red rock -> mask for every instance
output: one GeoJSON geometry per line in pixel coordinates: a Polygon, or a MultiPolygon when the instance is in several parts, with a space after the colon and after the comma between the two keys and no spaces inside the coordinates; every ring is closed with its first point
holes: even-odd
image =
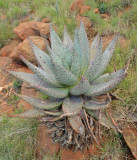
{"type": "Polygon", "coordinates": [[[3,20],[7,19],[6,18],[6,14],[5,16],[4,14],[0,16],[0,21],[3,20]]]}
{"type": "Polygon", "coordinates": [[[5,114],[9,115],[14,112],[14,106],[8,105],[6,102],[2,102],[0,105],[0,116],[5,114]]]}
{"type": "MultiPolygon", "coordinates": [[[[38,97],[37,94],[38,96],[38,91],[36,89],[30,88],[27,84],[23,82],[21,89],[21,94],[24,95],[34,97],[38,97]]],[[[17,106],[19,107],[23,107],[23,108],[28,110],[29,109],[33,108],[34,107],[30,105],[30,104],[25,101],[21,99],[18,104],[17,106]]],[[[30,73],[29,69],[27,72],[30,73]]],[[[25,72],[27,71],[23,71],[21,72],[25,72]]]]}
{"type": "Polygon", "coordinates": [[[92,11],[95,13],[99,13],[99,9],[97,8],[96,8],[92,11]]]}
{"type": "Polygon", "coordinates": [[[79,10],[84,3],[84,0],[78,0],[72,4],[70,8],[70,9],[72,13],[78,11],[79,11],[79,10]]]}
{"type": "Polygon", "coordinates": [[[7,56],[12,52],[14,48],[18,46],[21,41],[17,39],[13,40],[10,44],[5,45],[0,51],[0,56],[7,56]]]}
{"type": "Polygon", "coordinates": [[[128,5],[123,11],[118,14],[118,17],[120,17],[127,11],[131,9],[130,5],[129,7],[128,5]]]}
{"type": "Polygon", "coordinates": [[[93,37],[97,34],[94,30],[93,25],[89,18],[80,16],[81,15],[76,15],[75,20],[76,20],[76,24],[79,28],[81,20],[83,20],[84,25],[88,36],[91,37],[93,37]]]}
{"type": "Polygon", "coordinates": [[[43,18],[41,22],[44,23],[50,23],[52,21],[48,18],[43,18]]]}
{"type": "Polygon", "coordinates": [[[50,24],[46,23],[38,22],[25,22],[18,25],[18,26],[14,28],[14,31],[17,36],[21,39],[23,40],[27,38],[27,36],[36,36],[40,34],[42,29],[42,34],[49,36],[49,32],[50,24]]]}
{"type": "MultiPolygon", "coordinates": [[[[12,59],[8,57],[0,57],[0,69],[9,69],[11,67],[12,63],[12,59]]],[[[4,87],[3,86],[8,84],[9,82],[10,84],[10,79],[7,77],[5,76],[8,74],[4,73],[5,72],[1,70],[0,75],[0,87],[4,87]]]]}
{"type": "Polygon", "coordinates": [[[45,155],[54,155],[58,153],[59,151],[59,144],[55,143],[56,144],[52,143],[51,135],[52,134],[45,131],[50,129],[48,128],[43,124],[40,124],[38,127],[37,135],[36,140],[37,143],[36,148],[36,158],[39,160],[41,160],[44,156],[45,155]]]}
{"type": "Polygon", "coordinates": [[[81,152],[83,151],[78,151],[74,152],[70,150],[67,150],[63,148],[61,148],[61,160],[86,160],[89,156],[89,155],[86,151],[86,153],[81,152]]]}
{"type": "Polygon", "coordinates": [[[81,6],[80,10],[79,11],[80,16],[81,15],[90,10],[91,10],[91,7],[89,6],[81,6]]]}
{"type": "Polygon", "coordinates": [[[104,18],[108,19],[109,17],[109,15],[105,14],[101,14],[101,17],[104,18]]]}
{"type": "MultiPolygon", "coordinates": [[[[30,46],[28,39],[26,39],[16,47],[14,49],[10,55],[8,56],[11,57],[18,61],[22,61],[20,59],[20,55],[21,55],[27,59],[29,61],[35,64],[36,64],[36,62],[34,54],[30,46]]],[[[40,49],[45,50],[46,46],[45,43],[45,39],[41,37],[37,36],[30,36],[30,38],[34,44],[38,46],[40,49]]]]}

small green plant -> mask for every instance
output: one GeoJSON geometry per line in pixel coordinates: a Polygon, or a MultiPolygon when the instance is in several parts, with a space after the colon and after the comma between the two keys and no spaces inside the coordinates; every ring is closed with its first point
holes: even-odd
{"type": "Polygon", "coordinates": [[[102,14],[106,13],[107,9],[107,5],[104,3],[102,3],[99,7],[99,12],[102,14]]]}
{"type": "Polygon", "coordinates": [[[126,77],[127,71],[128,66],[110,74],[106,73],[107,74],[102,75],[106,68],[113,54],[116,43],[118,38],[118,34],[111,42],[102,54],[102,39],[97,35],[94,40],[91,46],[88,45],[88,41],[83,22],[81,22],[80,28],[75,30],[74,43],[71,39],[65,27],[64,34],[63,43],[51,26],[50,31],[51,47],[47,44],[47,48],[49,55],[41,50],[29,39],[30,43],[40,67],[37,67],[31,63],[21,56],[22,61],[34,72],[34,74],[19,72],[11,71],[7,71],[12,75],[28,84],[32,87],[35,88],[48,96],[49,98],[45,100],[23,95],[17,95],[21,98],[29,103],[34,106],[34,108],[15,116],[20,117],[43,117],[42,121],[46,121],[46,125],[50,127],[55,127],[55,125],[57,129],[52,135],[53,141],[58,142],[63,146],[65,145],[70,149],[75,148],[75,150],[79,149],[81,150],[91,144],[93,138],[97,143],[98,140],[93,130],[95,123],[95,121],[99,119],[101,124],[102,124],[110,128],[116,129],[112,122],[111,118],[105,109],[110,101],[110,97],[106,96],[105,101],[99,101],[97,97],[107,92],[113,88],[118,84],[126,77]]]}
{"type": "Polygon", "coordinates": [[[14,104],[19,101],[19,97],[16,95],[13,94],[9,96],[8,100],[8,104],[14,104]]]}

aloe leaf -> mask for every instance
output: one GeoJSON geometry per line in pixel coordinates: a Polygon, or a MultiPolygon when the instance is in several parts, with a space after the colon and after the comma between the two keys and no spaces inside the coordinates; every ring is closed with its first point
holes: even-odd
{"type": "Polygon", "coordinates": [[[83,106],[85,109],[92,110],[99,110],[105,108],[106,108],[108,103],[106,102],[98,102],[90,100],[91,101],[87,101],[83,106]]]}
{"type": "Polygon", "coordinates": [[[70,47],[68,48],[72,49],[73,45],[72,39],[71,39],[69,34],[65,26],[64,28],[64,34],[63,39],[63,43],[65,47],[70,47]]]}
{"type": "Polygon", "coordinates": [[[50,85],[39,78],[34,74],[20,72],[8,71],[7,71],[8,73],[21,80],[25,82],[30,85],[30,86],[39,90],[45,94],[50,97],[59,98],[63,98],[67,96],[68,94],[68,89],[66,88],[52,88],[54,87],[50,85]]]}
{"type": "MultiPolygon", "coordinates": [[[[77,55],[77,56],[79,59],[79,61],[81,65],[81,71],[83,70],[84,66],[84,61],[85,61],[83,52],[82,51],[82,50],[79,37],[79,30],[76,28],[75,32],[74,43],[73,45],[74,51],[77,55]]],[[[82,74],[83,73],[81,73],[81,74],[82,74]]]]}
{"type": "Polygon", "coordinates": [[[90,110],[85,108],[86,111],[89,115],[98,120],[99,116],[98,118],[99,112],[98,110],[90,110]]]}
{"type": "Polygon", "coordinates": [[[90,47],[90,64],[92,62],[95,56],[98,52],[99,39],[99,35],[97,34],[92,43],[90,47]]]}
{"type": "Polygon", "coordinates": [[[82,50],[84,57],[85,61],[84,59],[84,71],[86,71],[87,70],[89,65],[90,59],[89,51],[88,40],[84,25],[83,21],[81,19],[81,22],[79,30],[79,37],[82,49],[82,50]]]}
{"type": "Polygon", "coordinates": [[[118,78],[118,77],[123,75],[125,71],[125,69],[121,69],[117,71],[112,73],[111,74],[107,73],[101,76],[92,82],[92,84],[97,84],[110,81],[110,80],[114,80],[114,79],[118,78]]]}
{"type": "Polygon", "coordinates": [[[94,78],[95,76],[97,71],[102,59],[102,40],[100,37],[98,44],[97,50],[95,50],[96,52],[93,58],[93,60],[91,60],[88,68],[86,74],[85,72],[85,76],[89,81],[90,83],[94,78]]]}
{"type": "Polygon", "coordinates": [[[80,95],[84,93],[90,88],[90,84],[87,79],[83,76],[82,77],[79,83],[72,88],[70,89],[70,93],[73,95],[80,95]]]}
{"type": "Polygon", "coordinates": [[[76,84],[77,80],[76,76],[66,69],[66,68],[59,64],[55,58],[55,57],[56,56],[52,57],[52,61],[54,65],[54,73],[57,79],[61,84],[68,85],[72,85],[76,84]]]}
{"type": "Polygon", "coordinates": [[[43,51],[32,42],[30,38],[29,37],[29,42],[32,49],[34,53],[36,58],[39,65],[40,66],[46,71],[52,70],[53,68],[52,62],[51,61],[50,56],[43,51]]]}
{"type": "Polygon", "coordinates": [[[66,63],[70,70],[72,63],[72,57],[73,53],[72,55],[73,51],[72,49],[69,49],[69,47],[66,47],[66,54],[65,52],[66,56],[64,58],[66,63]]]}
{"type": "Polygon", "coordinates": [[[121,79],[124,79],[126,75],[126,73],[125,73],[121,76],[120,76],[113,80],[110,80],[110,81],[97,84],[94,85],[94,84],[90,86],[90,89],[85,93],[84,94],[84,95],[89,96],[95,96],[103,94],[103,93],[107,92],[113,88],[123,80],[121,79]]]}
{"type": "Polygon", "coordinates": [[[48,110],[58,109],[63,102],[63,99],[55,99],[49,100],[51,99],[43,100],[36,98],[28,96],[22,95],[18,95],[18,96],[33,106],[37,108],[48,110]]]}
{"type": "Polygon", "coordinates": [[[76,115],[81,109],[83,105],[83,101],[81,97],[79,96],[72,96],[65,98],[65,100],[64,100],[62,105],[62,109],[65,115],[67,116],[68,113],[68,116],[71,115],[76,115]]]}
{"type": "Polygon", "coordinates": [[[53,73],[53,72],[50,71],[50,70],[47,72],[38,67],[37,67],[31,63],[26,60],[26,59],[21,56],[22,61],[32,70],[35,74],[48,83],[54,86],[58,87],[62,87],[61,83],[60,85],[59,83],[53,73]]]}
{"type": "Polygon", "coordinates": [[[100,65],[98,67],[98,71],[97,69],[95,76],[91,79],[93,80],[103,73],[105,70],[113,54],[116,44],[118,37],[118,33],[116,36],[111,42],[105,50],[103,54],[102,55],[102,59],[100,65]]]}
{"type": "Polygon", "coordinates": [[[44,111],[46,114],[54,116],[59,116],[63,114],[63,112],[59,111],[61,112],[53,111],[44,111]]]}
{"type": "Polygon", "coordinates": [[[25,112],[14,116],[16,117],[29,118],[33,118],[40,117],[45,115],[45,112],[42,110],[33,108],[33,109],[28,110],[25,112]]]}
{"type": "Polygon", "coordinates": [[[63,59],[65,56],[65,48],[61,40],[57,34],[56,33],[51,24],[50,26],[50,33],[51,43],[51,47],[54,53],[61,59],[63,59]]]}
{"type": "Polygon", "coordinates": [[[80,74],[80,63],[76,53],[74,52],[71,54],[73,55],[72,58],[72,63],[70,71],[72,73],[78,78],[80,74]]]}
{"type": "Polygon", "coordinates": [[[77,115],[73,116],[75,117],[70,117],[68,118],[70,125],[74,131],[81,134],[81,136],[84,132],[84,126],[81,120],[81,117],[77,115]]]}

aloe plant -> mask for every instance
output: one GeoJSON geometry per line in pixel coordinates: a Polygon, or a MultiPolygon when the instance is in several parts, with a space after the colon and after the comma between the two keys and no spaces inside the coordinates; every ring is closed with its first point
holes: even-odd
{"type": "Polygon", "coordinates": [[[73,42],[66,29],[64,29],[64,37],[62,42],[54,30],[51,25],[50,29],[51,47],[46,43],[48,54],[41,50],[29,40],[30,44],[38,63],[38,67],[29,62],[21,56],[22,61],[32,70],[33,74],[29,73],[18,72],[12,71],[7,71],[12,75],[20,80],[24,81],[25,83],[47,95],[49,98],[45,100],[23,95],[17,95],[21,98],[32,105],[34,108],[15,116],[22,117],[26,117],[30,118],[35,117],[43,117],[42,119],[49,128],[55,127],[56,129],[52,135],[53,141],[60,142],[62,146],[64,145],[70,148],[75,146],[75,149],[83,149],[88,147],[92,142],[92,140],[98,141],[96,129],[97,121],[102,124],[110,128],[115,128],[111,120],[111,117],[107,113],[105,109],[108,107],[108,103],[110,102],[110,98],[107,98],[103,101],[97,100],[97,97],[109,91],[122,81],[125,77],[127,73],[127,69],[126,67],[110,74],[109,73],[103,74],[113,54],[116,44],[118,37],[118,33],[116,36],[108,46],[102,54],[102,41],[98,34],[91,45],[89,46],[86,32],[84,26],[82,21],[79,28],[80,29],[76,28],[73,42]]]}

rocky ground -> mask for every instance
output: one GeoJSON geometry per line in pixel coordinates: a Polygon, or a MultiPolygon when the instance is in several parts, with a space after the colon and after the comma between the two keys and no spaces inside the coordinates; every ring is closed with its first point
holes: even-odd
{"type": "MultiPolygon", "coordinates": [[[[6,115],[10,116],[15,113],[15,110],[21,108],[23,111],[32,108],[29,104],[13,95],[14,95],[14,92],[18,92],[16,86],[15,80],[9,75],[4,70],[12,70],[22,72],[31,72],[23,63],[20,59],[20,55],[21,55],[31,62],[36,65],[36,61],[28,41],[28,35],[32,42],[45,52],[46,48],[45,41],[47,41],[50,45],[50,35],[49,31],[50,23],[52,20],[47,17],[44,18],[40,21],[31,21],[26,17],[18,26],[14,28],[14,32],[16,36],[12,41],[3,47],[0,51],[0,116],[7,114],[6,115]]],[[[45,132],[46,126],[42,124],[38,125],[37,140],[36,155],[37,159],[42,159],[43,155],[51,155],[60,154],[60,160],[82,160],[86,159],[90,154],[94,154],[96,156],[100,156],[96,145],[92,146],[90,150],[85,153],[78,151],[75,153],[71,151],[65,150],[64,148],[60,148],[58,144],[53,144],[50,138],[50,133],[45,132]]],[[[97,33],[95,30],[93,22],[86,16],[83,15],[87,12],[91,10],[91,7],[85,5],[83,0],[79,0],[73,2],[70,8],[70,13],[77,12],[75,16],[76,25],[79,27],[81,19],[83,20],[90,42],[92,42],[94,37],[97,33]]],[[[137,142],[137,133],[133,126],[127,125],[126,129],[123,130],[126,141],[131,150],[131,151],[135,158],[137,158],[137,148],[135,148],[137,143],[131,145],[132,140],[137,142]]],[[[19,91],[22,94],[34,96],[38,96],[39,94],[35,89],[31,89],[24,83],[22,83],[19,91]]],[[[121,43],[119,44],[121,48],[125,48],[129,46],[131,40],[127,40],[121,33],[119,41],[121,43]]],[[[107,35],[103,35],[102,40],[103,40],[104,48],[108,45],[113,38],[115,34],[111,34],[107,35]]],[[[109,19],[110,15],[106,13],[101,14],[101,18],[105,19],[109,19]]],[[[120,17],[125,12],[131,8],[127,6],[123,12],[120,12],[118,16],[120,17]]],[[[99,9],[95,8],[92,12],[99,13],[99,9]]],[[[2,14],[1,19],[5,19],[7,17],[2,14]]],[[[106,156],[105,156],[104,160],[111,158],[106,156]]],[[[114,67],[116,70],[115,62],[114,67]]],[[[54,27],[56,31],[56,26],[54,26],[54,27]]]]}

